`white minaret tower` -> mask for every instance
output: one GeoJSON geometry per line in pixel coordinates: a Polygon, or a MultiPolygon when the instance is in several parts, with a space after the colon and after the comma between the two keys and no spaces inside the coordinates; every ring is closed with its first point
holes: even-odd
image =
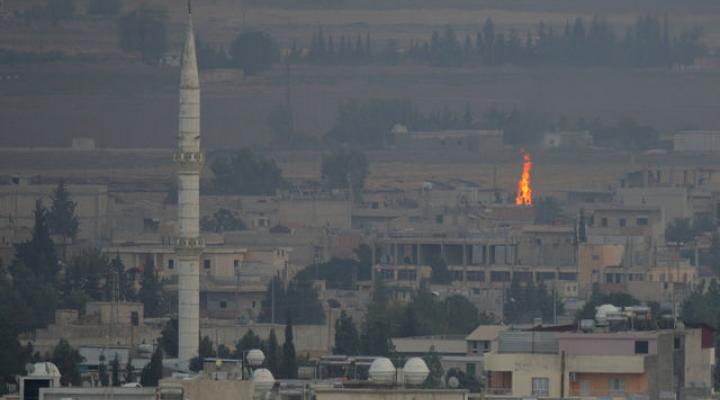
{"type": "Polygon", "coordinates": [[[173,158],[177,165],[178,219],[178,236],[176,242],[176,252],[178,264],[179,287],[178,292],[179,345],[178,359],[182,364],[198,355],[199,337],[199,261],[204,245],[199,233],[199,183],[204,157],[200,149],[200,90],[190,1],[188,0],[188,21],[185,45],[182,57],[179,103],[178,149],[173,158]]]}

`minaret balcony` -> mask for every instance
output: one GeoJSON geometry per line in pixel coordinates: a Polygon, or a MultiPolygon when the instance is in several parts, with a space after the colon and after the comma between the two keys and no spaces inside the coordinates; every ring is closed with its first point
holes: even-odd
{"type": "Polygon", "coordinates": [[[184,152],[180,151],[173,154],[173,160],[179,165],[181,169],[188,169],[193,170],[200,169],[204,161],[204,154],[201,152],[184,152]]]}
{"type": "Polygon", "coordinates": [[[203,238],[190,238],[180,237],[175,239],[175,250],[178,255],[185,255],[192,256],[199,255],[205,247],[205,242],[203,238]]]}

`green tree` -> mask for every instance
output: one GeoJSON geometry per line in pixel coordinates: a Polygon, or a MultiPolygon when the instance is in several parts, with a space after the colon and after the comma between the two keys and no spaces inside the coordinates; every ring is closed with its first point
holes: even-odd
{"type": "Polygon", "coordinates": [[[76,11],[75,0],[47,0],[46,5],[46,10],[48,15],[50,19],[53,23],[57,23],[62,20],[74,18],[76,11]]]}
{"type": "Polygon", "coordinates": [[[670,242],[681,243],[686,243],[694,240],[694,234],[689,218],[676,218],[668,224],[667,228],[665,233],[666,241],[670,242]]]}
{"type": "Polygon", "coordinates": [[[158,340],[158,345],[168,356],[172,358],[177,357],[179,345],[178,321],[179,320],[175,317],[168,319],[161,332],[161,336],[158,340]]]}
{"type": "Polygon", "coordinates": [[[451,368],[447,373],[445,377],[446,385],[450,378],[454,377],[458,380],[460,389],[466,389],[473,393],[479,393],[482,391],[483,387],[482,383],[478,381],[476,377],[467,374],[461,370],[457,368],[451,368]]]}
{"type": "Polygon", "coordinates": [[[266,292],[265,298],[262,303],[262,309],[257,319],[261,322],[272,322],[273,303],[276,316],[287,315],[293,315],[294,321],[300,324],[309,324],[316,325],[325,323],[325,314],[321,301],[320,303],[318,292],[310,278],[302,274],[293,279],[285,290],[281,281],[277,276],[269,283],[266,292]]]}
{"type": "Polygon", "coordinates": [[[246,31],[237,35],[233,41],[229,49],[231,64],[237,68],[241,68],[246,76],[253,76],[271,68],[274,61],[276,61],[279,55],[279,51],[275,42],[269,34],[265,32],[255,31],[246,31]]]}
{"type": "Polygon", "coordinates": [[[268,125],[271,130],[274,142],[280,145],[288,146],[292,142],[293,132],[293,118],[290,110],[284,105],[277,105],[271,109],[268,118],[268,125]]]}
{"type": "Polygon", "coordinates": [[[86,249],[79,252],[72,257],[65,270],[62,294],[63,306],[67,308],[71,308],[80,310],[84,308],[86,302],[91,301],[112,300],[107,295],[108,288],[104,287],[108,282],[106,280],[110,271],[111,264],[107,257],[98,249],[86,249]]]}
{"type": "Polygon", "coordinates": [[[558,222],[562,215],[562,209],[559,202],[556,198],[547,196],[549,197],[539,197],[535,199],[534,210],[534,222],[537,224],[554,224],[558,222]]]}
{"type": "Polygon", "coordinates": [[[442,385],[442,380],[444,375],[444,371],[441,362],[440,357],[436,350],[434,346],[431,346],[430,350],[423,358],[427,365],[430,372],[424,384],[425,387],[430,388],[440,388],[442,385]]]}
{"type": "Polygon", "coordinates": [[[111,382],[112,386],[117,387],[121,386],[120,385],[120,364],[119,357],[117,353],[115,353],[115,355],[113,359],[110,364],[111,370],[111,382]]]}
{"type": "Polygon", "coordinates": [[[167,50],[167,38],[165,22],[167,18],[166,13],[164,9],[141,6],[122,16],[119,21],[119,37],[120,47],[123,51],[140,55],[143,61],[150,64],[156,64],[167,50]]]}
{"type": "Polygon", "coordinates": [[[279,374],[280,357],[279,346],[276,334],[274,328],[272,328],[269,335],[266,346],[267,350],[266,355],[266,359],[265,364],[268,370],[269,370],[275,375],[279,374]]]}
{"type": "Polygon", "coordinates": [[[236,213],[224,208],[221,208],[215,212],[212,216],[206,216],[201,219],[200,224],[202,230],[204,231],[220,233],[227,231],[238,231],[245,230],[247,227],[243,220],[238,217],[236,213]]]}
{"type": "Polygon", "coordinates": [[[263,342],[261,338],[250,328],[236,344],[235,347],[234,358],[241,359],[243,358],[243,353],[253,349],[263,349],[263,342]]]}
{"type": "Polygon", "coordinates": [[[440,257],[436,257],[430,262],[431,272],[431,282],[435,284],[450,284],[452,280],[451,275],[446,262],[444,258],[440,257]]]}
{"type": "Polygon", "coordinates": [[[257,155],[249,149],[242,149],[230,153],[217,156],[211,163],[211,169],[215,177],[214,185],[217,191],[224,193],[243,195],[275,195],[276,191],[286,185],[281,171],[274,160],[268,159],[257,155]]]}
{"type": "Polygon", "coordinates": [[[553,322],[553,314],[561,315],[563,308],[558,296],[557,296],[547,289],[543,283],[537,286],[532,279],[525,281],[518,279],[513,279],[510,286],[506,291],[503,312],[506,322],[515,323],[531,323],[537,316],[547,322],[553,322]]]}
{"type": "Polygon", "coordinates": [[[124,382],[129,383],[135,382],[135,372],[134,368],[132,364],[132,360],[129,356],[128,358],[123,375],[124,382]]]}
{"type": "Polygon", "coordinates": [[[411,337],[418,336],[419,329],[419,319],[414,307],[408,305],[405,309],[402,318],[401,323],[398,334],[399,337],[411,337]]]}
{"type": "Polygon", "coordinates": [[[364,281],[371,280],[372,274],[372,267],[373,263],[372,256],[372,249],[367,244],[363,243],[356,249],[354,251],[359,263],[358,267],[357,280],[364,281]]]}
{"type": "Polygon", "coordinates": [[[390,307],[389,297],[386,289],[381,280],[377,279],[374,283],[371,302],[367,309],[366,317],[364,322],[360,339],[362,353],[382,356],[386,356],[390,355],[392,349],[391,340],[392,331],[390,321],[392,317],[388,311],[390,307]]]}
{"type": "MultiPolygon", "coordinates": [[[[24,308],[19,302],[20,298],[12,287],[11,283],[7,276],[6,271],[0,265],[0,350],[0,390],[1,393],[4,389],[6,384],[15,382],[15,375],[20,374],[23,370],[23,359],[28,357],[22,355],[23,350],[18,339],[18,329],[17,324],[19,312],[24,308]]],[[[32,353],[32,346],[28,349],[32,353]]]]}
{"type": "Polygon", "coordinates": [[[356,200],[361,200],[366,178],[369,174],[369,168],[367,159],[364,153],[354,149],[340,148],[331,154],[323,155],[321,166],[321,174],[324,185],[328,189],[352,189],[352,194],[356,200]]]}
{"type": "Polygon", "coordinates": [[[282,359],[280,366],[280,377],[284,379],[296,379],[298,370],[296,355],[293,339],[293,323],[291,314],[287,314],[287,321],[285,329],[285,341],[283,345],[282,359]]]}
{"type": "Polygon", "coordinates": [[[139,301],[143,303],[144,307],[144,313],[145,317],[157,317],[163,314],[164,298],[161,284],[155,271],[155,266],[151,262],[145,264],[142,275],[141,285],[137,296],[139,301]]]}
{"type": "Polygon", "coordinates": [[[200,341],[198,351],[198,356],[192,359],[190,363],[190,370],[197,372],[203,369],[203,364],[205,359],[217,356],[212,340],[208,336],[204,336],[200,341]]]}
{"type": "Polygon", "coordinates": [[[37,200],[34,213],[35,222],[30,240],[16,245],[15,250],[15,258],[8,269],[11,274],[14,289],[27,307],[17,320],[18,328],[23,331],[44,327],[53,319],[58,302],[57,277],[60,267],[53,242],[50,237],[47,221],[47,212],[40,201],[37,200]]]}
{"type": "Polygon", "coordinates": [[[608,292],[608,293],[601,291],[597,284],[595,284],[589,297],[582,309],[578,311],[575,317],[576,321],[579,321],[583,319],[595,319],[596,307],[605,304],[611,304],[618,307],[624,307],[637,305],[641,304],[639,300],[630,294],[621,292],[608,292]]]}
{"type": "Polygon", "coordinates": [[[442,314],[448,322],[445,334],[468,334],[474,330],[480,323],[479,316],[479,312],[476,306],[469,301],[468,298],[462,295],[452,295],[443,300],[440,306],[444,311],[442,314]]]}
{"type": "Polygon", "coordinates": [[[98,374],[98,378],[101,386],[106,387],[110,386],[110,378],[108,374],[107,367],[105,363],[106,360],[104,355],[101,355],[99,359],[98,374]]]}
{"type": "Polygon", "coordinates": [[[159,346],[158,346],[153,353],[150,361],[143,369],[141,375],[141,385],[145,387],[156,387],[159,381],[163,375],[163,359],[162,352],[159,346]]]}
{"type": "Polygon", "coordinates": [[[74,239],[79,231],[79,222],[75,213],[77,204],[72,201],[63,181],[61,181],[56,188],[51,198],[52,203],[47,216],[49,230],[53,234],[60,235],[74,239]]]}
{"type": "Polygon", "coordinates": [[[81,377],[79,369],[79,365],[83,360],[78,351],[72,347],[65,339],[60,339],[60,340],[54,349],[52,355],[52,361],[58,368],[61,374],[61,384],[64,386],[72,385],[73,386],[80,386],[81,382],[81,377]]]}
{"type": "Polygon", "coordinates": [[[118,15],[122,6],[121,0],[91,0],[88,4],[88,14],[92,15],[101,16],[111,16],[118,15]]]}
{"type": "Polygon", "coordinates": [[[352,318],[343,310],[338,320],[336,320],[335,327],[335,346],[333,350],[333,354],[339,354],[351,356],[359,354],[360,344],[359,334],[356,326],[352,318]]]}

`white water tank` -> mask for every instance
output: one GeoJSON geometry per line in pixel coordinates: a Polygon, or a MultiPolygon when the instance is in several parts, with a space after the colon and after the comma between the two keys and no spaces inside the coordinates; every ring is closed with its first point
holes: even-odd
{"type": "Polygon", "coordinates": [[[596,310],[595,318],[599,326],[600,325],[607,325],[608,314],[615,314],[620,313],[621,309],[611,304],[604,304],[597,307],[596,310]]]}
{"type": "Polygon", "coordinates": [[[257,349],[253,349],[247,352],[246,359],[248,363],[251,367],[258,367],[262,365],[265,359],[265,355],[264,354],[261,350],[257,349]]]}
{"type": "Polygon", "coordinates": [[[253,380],[256,392],[264,393],[271,390],[275,382],[275,380],[271,372],[268,369],[263,368],[253,371],[253,380]]]}
{"type": "Polygon", "coordinates": [[[382,384],[394,384],[396,375],[396,370],[394,366],[389,358],[379,357],[374,360],[371,365],[369,369],[369,375],[370,379],[373,383],[382,384]]]}
{"type": "Polygon", "coordinates": [[[414,357],[407,360],[403,368],[403,374],[405,379],[405,383],[411,385],[420,385],[424,383],[430,371],[423,359],[418,357],[414,357]]]}

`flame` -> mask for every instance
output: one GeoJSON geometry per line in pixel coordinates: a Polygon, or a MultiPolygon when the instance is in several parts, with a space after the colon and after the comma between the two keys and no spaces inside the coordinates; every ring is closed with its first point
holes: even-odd
{"type": "Polygon", "coordinates": [[[523,157],[523,170],[521,178],[518,183],[518,192],[516,198],[516,205],[531,205],[533,204],[531,183],[530,179],[532,166],[531,158],[529,153],[523,149],[522,151],[523,157]]]}

